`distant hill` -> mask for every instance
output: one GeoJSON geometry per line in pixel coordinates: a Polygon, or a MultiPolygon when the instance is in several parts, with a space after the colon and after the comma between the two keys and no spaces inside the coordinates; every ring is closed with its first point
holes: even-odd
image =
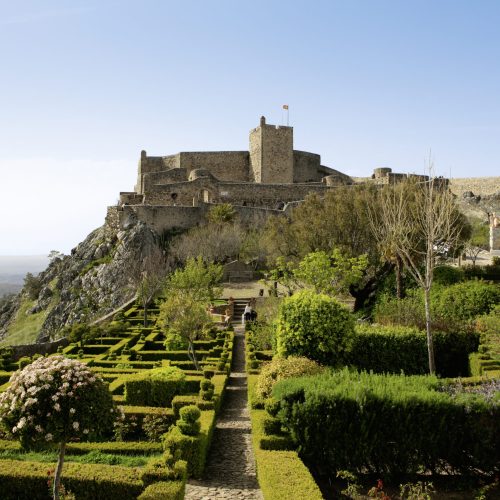
{"type": "MultiPolygon", "coordinates": [[[[37,274],[46,268],[49,262],[48,256],[38,255],[32,256],[0,256],[0,295],[2,295],[3,287],[8,287],[14,285],[22,285],[24,280],[25,275],[29,272],[35,274],[37,274]]],[[[16,290],[19,291],[20,287],[16,290]]]]}
{"type": "Polygon", "coordinates": [[[22,288],[22,284],[4,283],[0,282],[0,297],[10,294],[15,294],[19,293],[22,288]]]}

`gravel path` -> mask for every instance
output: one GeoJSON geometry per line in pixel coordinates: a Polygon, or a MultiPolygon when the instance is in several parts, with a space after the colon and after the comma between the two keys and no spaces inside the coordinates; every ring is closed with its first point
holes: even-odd
{"type": "Polygon", "coordinates": [[[259,500],[263,499],[256,477],[255,464],[251,441],[251,427],[247,405],[247,379],[244,371],[245,361],[245,341],[243,329],[238,326],[235,330],[233,364],[222,410],[218,418],[203,480],[190,479],[187,483],[185,500],[236,499],[251,499],[259,500]]]}

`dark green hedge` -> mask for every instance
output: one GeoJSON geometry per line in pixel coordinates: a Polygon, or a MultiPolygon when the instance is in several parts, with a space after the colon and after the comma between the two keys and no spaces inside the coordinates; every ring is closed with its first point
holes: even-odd
{"type": "MultiPolygon", "coordinates": [[[[346,364],[353,366],[361,370],[372,371],[376,373],[399,373],[403,372],[408,375],[428,373],[428,361],[427,340],[425,332],[413,330],[407,328],[358,326],[346,356],[346,364]]],[[[442,376],[446,377],[469,376],[469,354],[477,350],[479,343],[479,334],[459,332],[451,333],[433,332],[437,373],[442,376]]]]}
{"type": "MultiPolygon", "coordinates": [[[[64,465],[62,482],[67,491],[74,493],[79,500],[108,500],[112,498],[118,498],[122,500],[135,500],[144,488],[136,468],[95,464],[80,464],[68,462],[64,465]]],[[[35,462],[20,462],[12,460],[0,460],[0,497],[4,500],[47,500],[51,498],[47,484],[47,471],[51,468],[51,464],[35,462]]]]}
{"type": "Polygon", "coordinates": [[[303,454],[312,461],[335,470],[346,470],[400,473],[414,473],[422,467],[433,472],[446,466],[448,471],[475,473],[479,471],[492,474],[500,468],[500,407],[478,395],[463,393],[456,397],[437,390],[442,383],[436,377],[360,374],[344,370],[319,376],[284,380],[275,385],[273,396],[279,400],[281,409],[278,416],[291,432],[293,438],[303,454]]]}

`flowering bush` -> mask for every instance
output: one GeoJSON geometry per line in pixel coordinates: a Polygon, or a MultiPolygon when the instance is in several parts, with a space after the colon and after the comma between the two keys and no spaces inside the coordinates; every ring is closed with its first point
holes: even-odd
{"type": "Polygon", "coordinates": [[[12,436],[18,437],[24,447],[32,447],[38,444],[59,443],[59,457],[53,485],[54,499],[60,499],[60,478],[64,461],[65,447],[69,440],[77,438],[85,440],[111,430],[115,417],[115,410],[111,395],[105,383],[91,372],[87,366],[79,362],[59,355],[47,358],[42,357],[12,375],[9,388],[0,397],[0,422],[12,436]]]}
{"type": "Polygon", "coordinates": [[[112,401],[112,397],[103,381],[89,370],[87,366],[75,360],[66,359],[62,355],[39,359],[12,375],[9,388],[0,397],[0,421],[11,435],[19,438],[24,447],[29,447],[39,443],[61,442],[76,438],[87,440],[111,428],[115,417],[115,412],[112,401]]]}

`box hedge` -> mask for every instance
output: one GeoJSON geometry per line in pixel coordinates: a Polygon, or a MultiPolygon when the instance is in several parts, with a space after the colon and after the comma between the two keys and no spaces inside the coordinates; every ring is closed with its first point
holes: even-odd
{"type": "MultiPolygon", "coordinates": [[[[399,373],[403,372],[408,375],[423,374],[428,373],[428,362],[427,341],[425,332],[407,327],[378,326],[370,325],[358,325],[345,358],[345,363],[361,370],[372,371],[376,373],[399,373]]],[[[469,354],[477,350],[479,343],[479,335],[475,333],[457,332],[453,333],[433,332],[437,373],[445,377],[469,376],[469,354]]]]}
{"type": "Polygon", "coordinates": [[[185,495],[185,481],[177,481],[163,481],[152,484],[146,488],[142,494],[138,498],[138,500],[183,500],[185,495]]]}
{"type": "Polygon", "coordinates": [[[166,367],[149,370],[145,372],[127,376],[125,379],[125,400],[128,405],[149,406],[160,406],[165,407],[170,406],[172,400],[175,395],[184,392],[185,375],[180,369],[173,367],[166,367]]]}
{"type": "Polygon", "coordinates": [[[279,382],[274,388],[273,397],[279,400],[280,408],[278,416],[289,430],[304,456],[315,463],[320,463],[334,470],[347,470],[398,473],[412,473],[422,468],[432,472],[445,467],[449,471],[472,473],[491,473],[500,467],[500,407],[494,402],[488,402],[482,395],[462,392],[455,396],[440,390],[444,383],[431,376],[376,375],[345,370],[317,376],[291,379],[279,382]]]}
{"type": "Polygon", "coordinates": [[[192,476],[199,479],[202,476],[205,466],[207,456],[215,426],[215,412],[213,411],[203,411],[200,418],[201,430],[197,436],[189,436],[182,434],[179,428],[175,426],[167,433],[162,437],[162,443],[165,451],[175,452],[176,450],[180,450],[180,458],[187,461],[188,466],[188,476],[192,476]]]}
{"type": "MultiPolygon", "coordinates": [[[[71,491],[80,500],[108,500],[113,497],[122,500],[135,500],[143,489],[143,484],[136,469],[129,467],[113,466],[98,464],[80,464],[68,462],[64,466],[62,482],[67,491],[71,491]]],[[[47,500],[51,498],[47,484],[47,473],[52,465],[45,463],[8,460],[0,460],[0,492],[2,500],[47,500]]]]}

